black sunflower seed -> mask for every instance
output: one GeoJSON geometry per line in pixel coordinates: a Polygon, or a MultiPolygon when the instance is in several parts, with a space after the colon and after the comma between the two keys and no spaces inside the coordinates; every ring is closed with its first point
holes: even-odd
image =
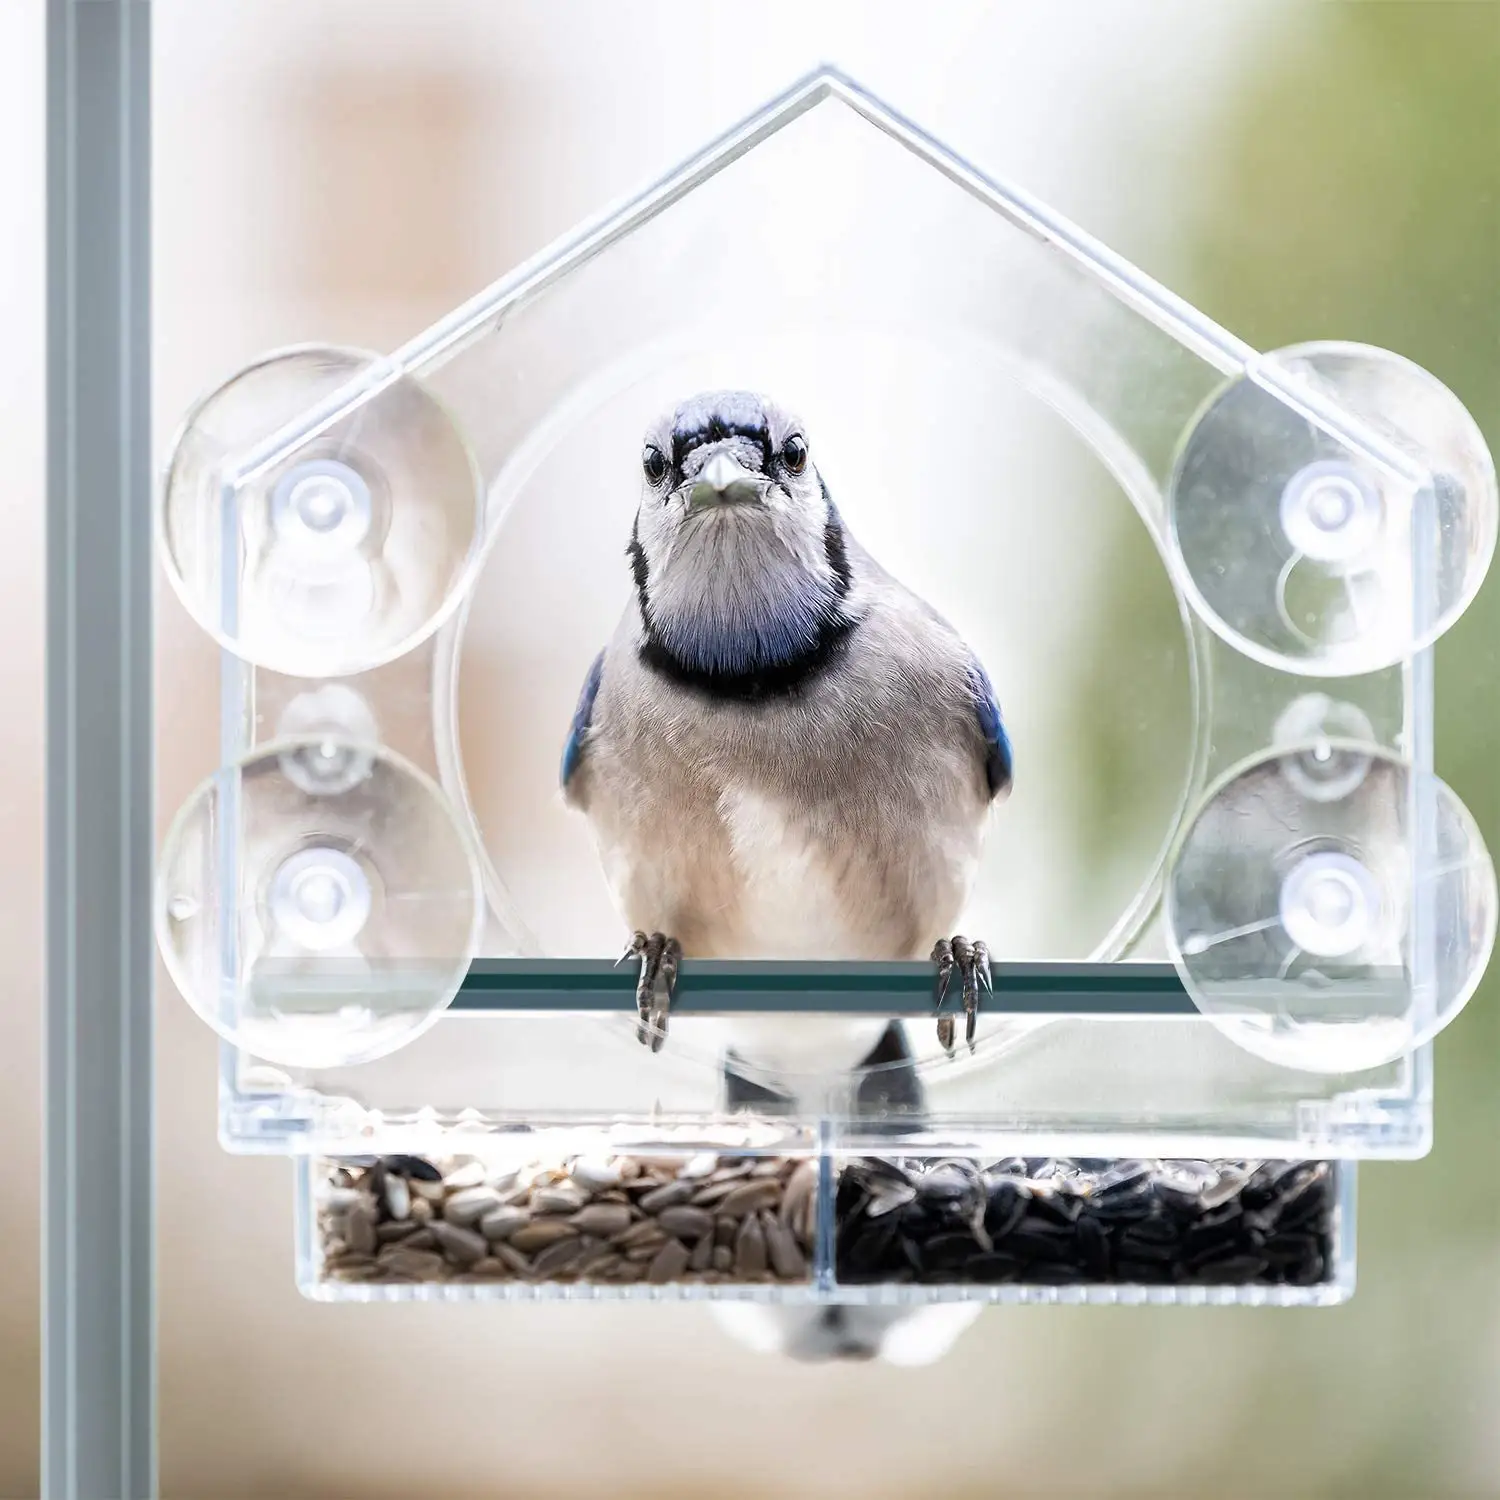
{"type": "Polygon", "coordinates": [[[974,1255],[966,1261],[963,1268],[965,1280],[977,1283],[1000,1283],[1015,1280],[1024,1263],[1019,1257],[994,1252],[974,1255]]]}
{"type": "Polygon", "coordinates": [[[1076,1195],[1064,1193],[1045,1193],[1036,1195],[1031,1201],[1031,1210],[1034,1218],[1069,1228],[1079,1219],[1084,1207],[1084,1200],[1076,1195]]]}
{"type": "Polygon", "coordinates": [[[1121,1233],[1116,1241],[1120,1259],[1169,1266],[1176,1260],[1177,1243],[1175,1239],[1164,1242],[1140,1237],[1136,1229],[1132,1228],[1121,1233]]]}
{"type": "Polygon", "coordinates": [[[1319,1284],[1327,1279],[1325,1257],[1316,1252],[1312,1252],[1301,1259],[1285,1273],[1284,1279],[1288,1284],[1296,1286],[1310,1286],[1319,1284]]]}
{"type": "Polygon", "coordinates": [[[420,1157],[405,1155],[396,1155],[383,1158],[382,1164],[387,1171],[395,1172],[412,1179],[431,1182],[442,1182],[442,1173],[434,1164],[420,1157]]]}
{"type": "Polygon", "coordinates": [[[1097,1220],[1085,1216],[1077,1222],[1077,1242],[1081,1263],[1091,1278],[1103,1281],[1108,1280],[1110,1273],[1110,1247],[1108,1233],[1097,1220]]]}
{"type": "Polygon", "coordinates": [[[1325,1280],[1334,1257],[1334,1171],[1329,1163],[1165,1163],[1039,1158],[967,1163],[949,1159],[925,1169],[919,1158],[896,1163],[871,1157],[845,1167],[836,1199],[835,1273],[850,1283],[1037,1284],[1235,1285],[1255,1282],[1313,1285],[1325,1280]],[[878,1200],[884,1208],[873,1220],[868,1214],[878,1200]]]}
{"type": "Polygon", "coordinates": [[[1028,1226],[1015,1231],[1004,1240],[1003,1247],[1006,1253],[1024,1256],[1029,1260],[1054,1260],[1063,1256],[1074,1240],[1071,1234],[1064,1235],[1046,1228],[1028,1226]]]}
{"type": "Polygon", "coordinates": [[[990,1187],[985,1216],[985,1228],[995,1242],[1001,1240],[1015,1229],[1025,1218],[1030,1200],[1021,1193],[1014,1184],[1002,1180],[996,1182],[990,1187]]]}
{"type": "Polygon", "coordinates": [[[951,1200],[969,1196],[974,1190],[974,1178],[955,1166],[945,1165],[921,1176],[917,1183],[918,1193],[928,1200],[951,1200]]]}
{"type": "Polygon", "coordinates": [[[1249,1255],[1233,1255],[1192,1268],[1191,1277],[1193,1281],[1217,1284],[1249,1283],[1261,1276],[1267,1268],[1268,1263],[1263,1256],[1249,1255]]]}
{"type": "Polygon", "coordinates": [[[1129,1223],[1152,1217],[1157,1211],[1156,1201],[1149,1191],[1133,1186],[1119,1194],[1096,1200],[1090,1200],[1089,1215],[1103,1223],[1129,1223]]]}
{"type": "Polygon", "coordinates": [[[1318,1236],[1308,1233],[1287,1233],[1270,1236],[1261,1236],[1267,1258],[1274,1265],[1291,1265],[1320,1252],[1320,1242],[1318,1236]]]}
{"type": "Polygon", "coordinates": [[[926,1241],[922,1248],[922,1259],[925,1270],[955,1270],[971,1258],[978,1247],[972,1236],[959,1233],[946,1233],[926,1241]]]}
{"type": "Polygon", "coordinates": [[[1179,1225],[1163,1217],[1153,1216],[1130,1225],[1122,1234],[1137,1242],[1161,1246],[1174,1246],[1182,1241],[1183,1231],[1179,1225]]]}
{"type": "Polygon", "coordinates": [[[867,1277],[888,1261],[894,1261],[900,1257],[896,1247],[901,1225],[897,1214],[869,1222],[851,1241],[842,1246],[839,1258],[840,1275],[867,1277]]]}

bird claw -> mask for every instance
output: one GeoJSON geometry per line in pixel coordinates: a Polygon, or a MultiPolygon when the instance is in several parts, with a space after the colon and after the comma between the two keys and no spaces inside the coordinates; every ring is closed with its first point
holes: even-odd
{"type": "Polygon", "coordinates": [[[937,1033],[940,1044],[951,1057],[954,1049],[955,1016],[942,1010],[947,995],[953,970],[958,969],[961,981],[961,1000],[965,1016],[965,1039],[972,1054],[974,1046],[981,991],[986,995],[994,994],[988,946],[983,942],[956,935],[950,939],[940,939],[933,948],[931,959],[937,966],[935,1005],[937,1012],[937,1033]]]}
{"type": "Polygon", "coordinates": [[[637,1013],[636,1039],[655,1053],[660,1051],[665,1041],[669,1012],[682,952],[680,945],[676,940],[659,932],[648,934],[637,930],[616,965],[632,958],[639,959],[640,965],[636,991],[637,1013]]]}

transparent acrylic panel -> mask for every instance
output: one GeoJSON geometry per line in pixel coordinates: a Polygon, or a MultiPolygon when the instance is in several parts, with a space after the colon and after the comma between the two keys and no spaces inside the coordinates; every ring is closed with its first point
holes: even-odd
{"type": "MultiPolygon", "coordinates": [[[[225,763],[306,725],[349,746],[374,737],[438,782],[455,838],[471,842],[489,908],[480,952],[516,982],[478,994],[383,1060],[315,1069],[306,1057],[226,1055],[225,1141],[249,1149],[426,1148],[433,1127],[547,1133],[562,1150],[605,1128],[708,1144],[738,1090],[792,1147],[822,1139],[854,1152],[899,1127],[919,1150],[977,1156],[1015,1147],[1094,1157],[1419,1153],[1431,1130],[1427,1041],[1471,993],[1494,935],[1495,884],[1482,846],[1452,843],[1420,808],[1385,854],[1401,892],[1433,890],[1456,853],[1471,879],[1380,929],[1400,977],[1379,995],[1332,975],[1344,1024],[1337,1038],[1294,1017],[1269,1053],[1224,1023],[1190,950],[1227,932],[1184,931],[1162,889],[1243,761],[1349,742],[1450,806],[1431,774],[1431,643],[1467,605],[1488,566],[1495,533],[1494,467],[1467,413],[1431,377],[1382,351],[1326,344],[1260,355],[1018,190],[992,182],[836,74],[820,73],[644,194],[538,256],[387,358],[302,349],[266,359],[210,400],[249,399],[252,416],[168,477],[161,533],[179,595],[225,650],[225,763]],[[632,932],[668,920],[621,888],[619,851],[596,855],[588,820],[562,805],[556,773],[581,683],[640,588],[628,558],[647,423],[700,390],[761,389],[800,413],[815,465],[847,531],[949,621],[987,669],[1017,754],[1015,795],[922,848],[938,869],[976,855],[972,878],[925,879],[901,920],[814,927],[815,879],[785,892],[775,871],[858,848],[821,849],[774,807],[749,819],[764,880],[738,883],[691,932],[665,1046],[639,1047],[630,967],[599,977],[632,932]],[[932,943],[957,930],[989,944],[997,993],[981,995],[974,1046],[951,1049],[932,1019],[932,943]],[[1086,787],[1067,732],[1101,671],[1134,691],[1113,729],[1123,778],[1108,796],[1086,787]],[[822,1003],[820,963],[901,963],[901,1004],[822,1003]],[[758,960],[756,1000],[694,1011],[716,960],[758,960]],[[1100,623],[1083,607],[1110,569],[1146,561],[1131,617],[1100,623]],[[1131,1006],[1140,961],[1170,957],[1158,1012],[1131,1006]],[[799,960],[800,1007],[769,1006],[774,959],[799,960]],[[1046,965],[1072,965],[1073,1004],[1033,1004],[1046,965]],[[1125,557],[1090,543],[1122,511],[1135,519],[1125,557]],[[270,370],[290,381],[256,414],[251,385],[270,370]],[[290,575],[306,619],[285,614],[290,575]],[[551,977],[529,990],[523,959],[551,977]]],[[[1214,879],[1281,882],[1271,918],[1302,953],[1328,894],[1295,870],[1310,795],[1294,817],[1213,846],[1214,879]]],[[[699,836],[687,776],[648,812],[661,852],[699,836]]],[[[890,732],[858,739],[867,770],[923,748],[890,732]]],[[[1358,865],[1357,816],[1316,837],[1358,865]]],[[[205,879],[206,900],[247,852],[230,837],[205,879]]],[[[722,784],[706,794],[723,837],[732,820],[722,784]]],[[[752,731],[755,716],[728,704],[715,722],[752,731]]],[[[233,955],[220,982],[244,986],[233,955]]]]}

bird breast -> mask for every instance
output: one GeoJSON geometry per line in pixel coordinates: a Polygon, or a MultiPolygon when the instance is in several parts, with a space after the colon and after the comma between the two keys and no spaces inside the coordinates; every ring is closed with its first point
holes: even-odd
{"type": "Polygon", "coordinates": [[[806,820],[761,791],[746,787],[728,786],[716,799],[740,896],[736,925],[747,953],[786,958],[826,957],[832,954],[851,957],[868,948],[868,937],[844,875],[849,863],[816,841],[806,820]]]}

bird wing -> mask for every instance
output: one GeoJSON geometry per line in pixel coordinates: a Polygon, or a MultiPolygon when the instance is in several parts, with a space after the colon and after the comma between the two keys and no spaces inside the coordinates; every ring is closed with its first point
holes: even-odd
{"type": "Polygon", "coordinates": [[[605,651],[601,650],[591,664],[582,687],[563,752],[560,780],[565,788],[581,761],[586,735],[590,727],[595,703],[602,679],[605,651]]]}
{"type": "Polygon", "coordinates": [[[981,663],[971,653],[968,664],[968,683],[977,723],[983,737],[986,753],[985,764],[987,784],[992,799],[1009,792],[1013,773],[1011,744],[1002,720],[1000,708],[990,680],[981,663]]]}

